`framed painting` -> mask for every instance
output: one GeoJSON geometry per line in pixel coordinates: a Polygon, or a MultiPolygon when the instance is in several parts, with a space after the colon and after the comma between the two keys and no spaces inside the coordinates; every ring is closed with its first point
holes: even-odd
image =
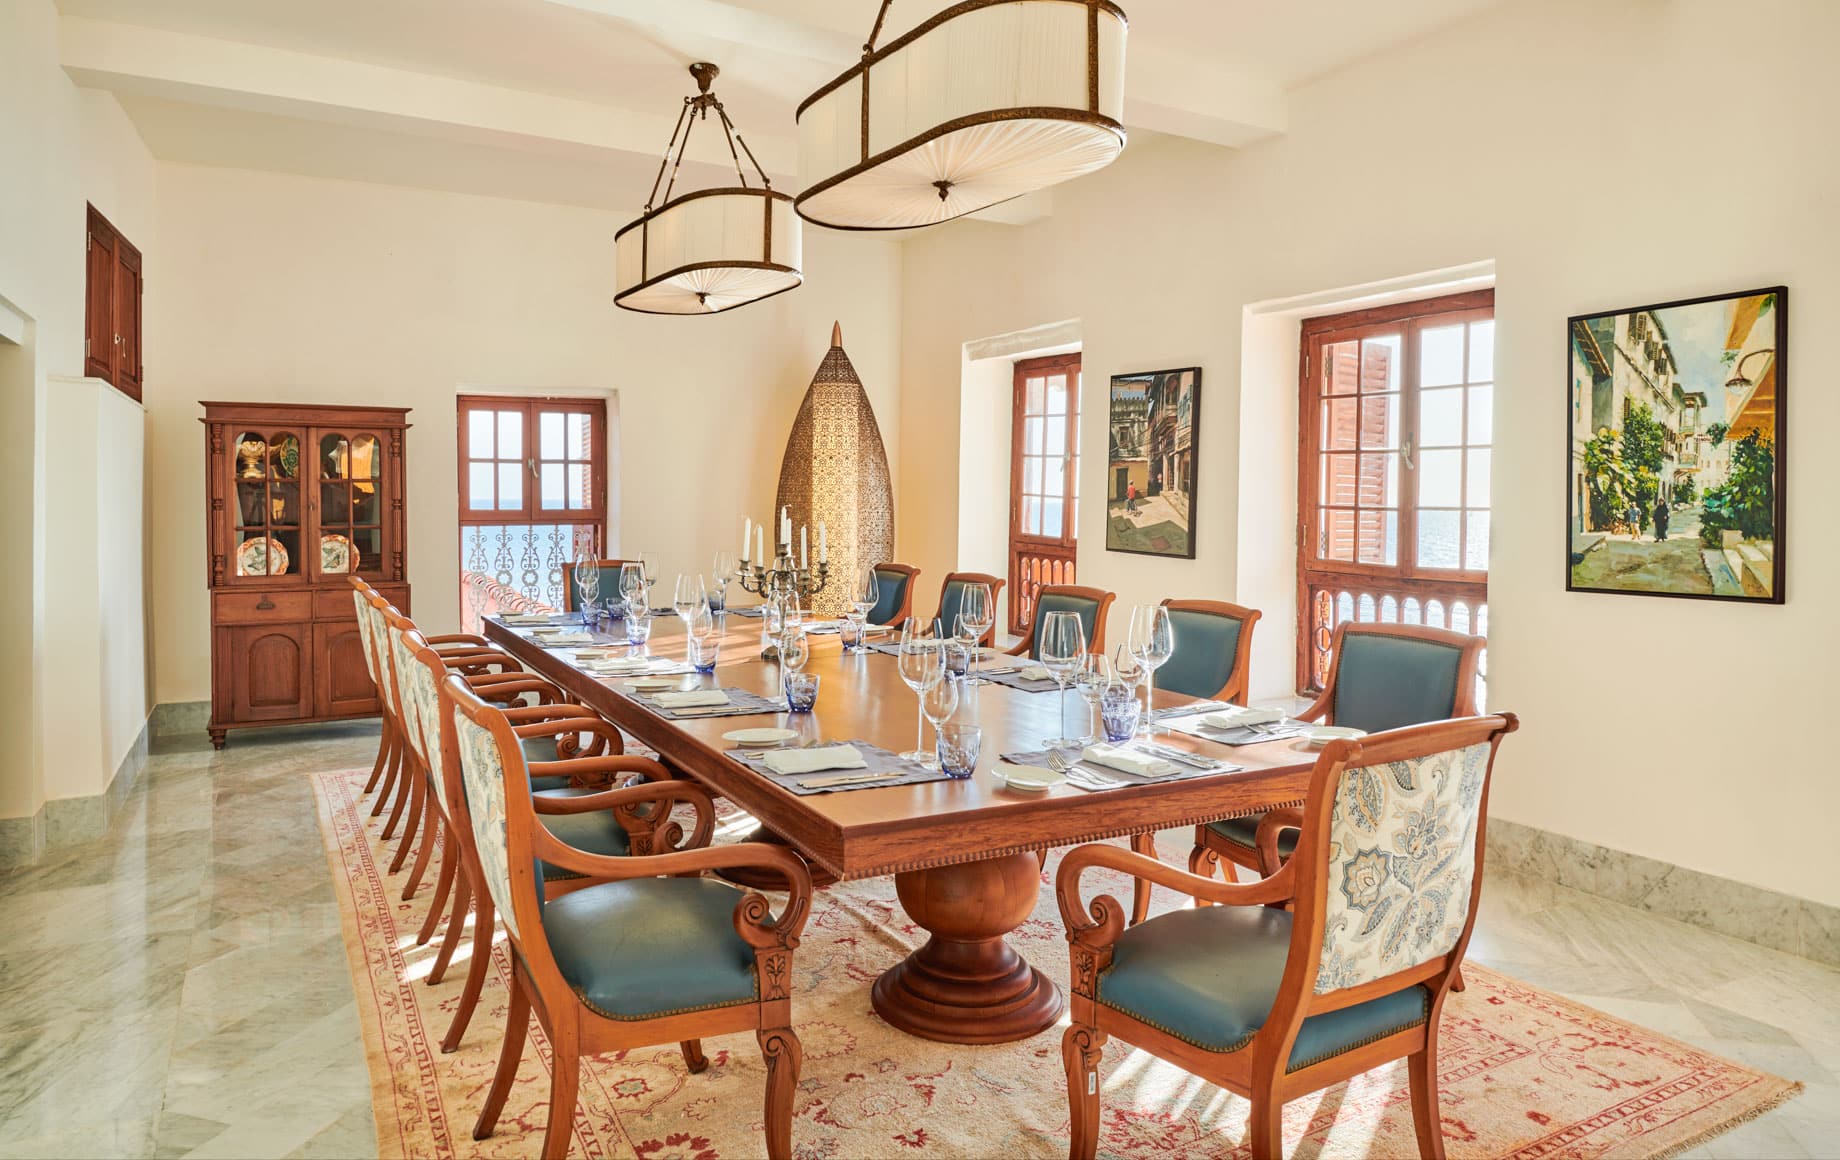
{"type": "Polygon", "coordinates": [[[1189,559],[1195,558],[1193,527],[1201,378],[1201,368],[1188,368],[1113,376],[1110,380],[1106,550],[1189,559]]]}
{"type": "Polygon", "coordinates": [[[1569,318],[1567,590],[1773,603],[1784,601],[1787,290],[1779,286],[1569,318]]]}

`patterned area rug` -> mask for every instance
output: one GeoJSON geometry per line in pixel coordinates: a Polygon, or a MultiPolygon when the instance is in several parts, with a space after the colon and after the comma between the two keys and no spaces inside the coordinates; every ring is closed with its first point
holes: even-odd
{"type": "MultiPolygon", "coordinates": [[[[1067,1119],[1058,1029],[1019,1044],[986,1047],[945,1046],[909,1037],[884,1025],[868,1006],[869,984],[925,937],[898,908],[890,878],[820,890],[795,964],[794,1019],[805,1050],[792,1136],[800,1158],[1065,1156],[1067,1119]]],[[[1702,1142],[1795,1096],[1801,1085],[1733,1063],[1471,964],[1464,969],[1470,988],[1446,1003],[1441,1039],[1442,1126],[1451,1157],[1665,1157],[1702,1142]]],[[[508,971],[503,943],[461,1050],[447,1056],[438,1051],[466,972],[461,958],[438,988],[424,981],[436,947],[412,945],[433,890],[403,903],[400,877],[389,877],[361,789],[368,770],[316,775],[321,826],[340,904],[372,1078],[379,1149],[384,1157],[535,1156],[546,1124],[549,1046],[533,1022],[523,1064],[495,1137],[475,1143],[470,1129],[494,1068],[503,1028],[508,971]]],[[[697,1160],[760,1155],[763,1071],[752,1035],[707,1039],[708,1071],[691,1076],[674,1043],[598,1058],[584,1065],[572,1156],[697,1160]]],[[[1114,1040],[1106,1048],[1102,1156],[1168,1159],[1246,1157],[1244,1101],[1114,1040]]],[[[1404,1068],[1395,1063],[1285,1108],[1287,1154],[1323,1157],[1406,1157],[1416,1154],[1404,1068]]],[[[1012,941],[1025,956],[1065,986],[1068,954],[1051,891],[1044,886],[1040,906],[1012,941]]],[[[1119,878],[1103,888],[1128,900],[1128,886],[1119,878]]]]}

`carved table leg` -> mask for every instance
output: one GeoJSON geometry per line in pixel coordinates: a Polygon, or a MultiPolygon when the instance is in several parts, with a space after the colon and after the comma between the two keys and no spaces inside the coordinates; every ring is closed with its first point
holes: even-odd
{"type": "MultiPolygon", "coordinates": [[[[722,878],[750,889],[783,890],[788,888],[784,878],[770,869],[753,867],[729,867],[715,872],[722,878]]],[[[839,879],[836,875],[807,859],[813,887],[822,888],[835,884],[839,879]]],[[[762,826],[753,831],[744,840],[750,842],[761,842],[792,848],[784,837],[762,826]]]]}
{"type": "Polygon", "coordinates": [[[1063,1009],[1063,997],[1051,981],[1024,961],[1003,938],[1032,914],[1041,890],[1037,855],[1025,852],[975,862],[896,874],[897,893],[907,914],[931,936],[925,944],[879,978],[871,991],[875,1011],[892,1026],[925,1039],[966,1044],[1004,1043],[1029,1038],[1053,1026],[1063,1009]]]}

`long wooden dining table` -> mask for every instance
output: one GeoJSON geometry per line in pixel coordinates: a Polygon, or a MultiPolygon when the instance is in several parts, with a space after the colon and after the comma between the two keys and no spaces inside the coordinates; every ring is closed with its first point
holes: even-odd
{"type": "MultiPolygon", "coordinates": [[[[1027,692],[985,681],[977,693],[983,752],[973,778],[795,795],[736,759],[723,734],[743,727],[780,726],[795,732],[800,742],[867,742],[897,753],[912,747],[919,699],[899,676],[896,657],[877,653],[845,654],[835,635],[814,635],[806,671],[821,678],[814,711],[669,720],[620,690],[628,678],[592,676],[575,662],[575,647],[544,647],[525,629],[487,618],[484,633],[528,668],[552,680],[657,754],[668,767],[740,807],[819,869],[844,880],[894,875],[899,902],[929,940],[875,981],[872,1006],[890,1024],[923,1038],[956,1043],[1002,1043],[1034,1036],[1056,1023],[1064,1002],[1055,985],[1005,941],[1034,910],[1042,887],[1039,850],[1224,819],[1302,802],[1315,756],[1294,739],[1229,748],[1173,732],[1158,740],[1245,767],[1241,771],[1093,792],[1066,783],[1043,792],[1011,790],[988,772],[1004,753],[1041,750],[1041,738],[1059,735],[1061,705],[1058,694],[1027,692]]],[[[685,674],[680,687],[743,689],[773,698],[778,692],[777,662],[761,659],[761,620],[730,613],[725,619],[720,663],[713,674],[685,674]]],[[[686,641],[679,618],[655,617],[649,650],[655,657],[682,660],[686,641]]],[[[594,633],[596,645],[623,644],[624,627],[614,620],[611,634],[594,633]]],[[[1083,724],[1086,706],[1070,691],[1069,722],[1083,724]]],[[[1158,707],[1189,700],[1158,690],[1158,707]]]]}

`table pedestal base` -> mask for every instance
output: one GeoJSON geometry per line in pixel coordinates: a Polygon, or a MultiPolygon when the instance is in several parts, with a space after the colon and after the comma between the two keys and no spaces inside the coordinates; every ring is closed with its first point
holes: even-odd
{"type": "Polygon", "coordinates": [[[1032,914],[1040,893],[1039,860],[1034,853],[1020,853],[981,861],[896,874],[897,894],[909,917],[932,936],[923,946],[878,978],[871,991],[874,1010],[890,1025],[921,1038],[952,1043],[995,1044],[1030,1038],[1054,1025],[1063,1009],[1063,998],[1051,981],[1021,958],[1003,939],[1032,914]]]}
{"type": "MultiPolygon", "coordinates": [[[[751,889],[784,891],[788,886],[782,875],[762,867],[729,867],[717,871],[718,876],[738,885],[751,889]]],[[[807,859],[807,864],[814,888],[823,888],[837,883],[838,876],[807,859]]],[[[780,835],[762,826],[747,836],[744,841],[768,843],[791,848],[789,843],[780,835]]]]}

